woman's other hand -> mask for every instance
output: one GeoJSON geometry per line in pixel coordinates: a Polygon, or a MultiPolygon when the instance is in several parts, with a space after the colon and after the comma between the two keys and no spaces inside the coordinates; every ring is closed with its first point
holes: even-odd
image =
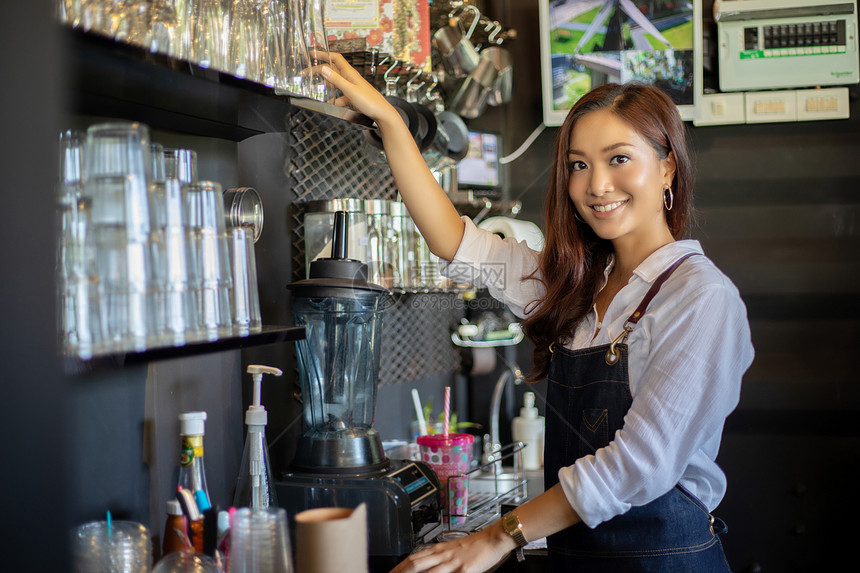
{"type": "Polygon", "coordinates": [[[393,569],[391,573],[482,573],[491,569],[505,559],[516,546],[512,538],[503,531],[498,521],[487,528],[462,538],[434,545],[409,557],[393,569]]]}

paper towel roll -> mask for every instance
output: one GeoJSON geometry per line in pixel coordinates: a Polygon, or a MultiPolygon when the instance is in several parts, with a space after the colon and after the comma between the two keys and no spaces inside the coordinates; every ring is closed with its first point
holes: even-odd
{"type": "Polygon", "coordinates": [[[481,347],[471,347],[473,363],[470,373],[472,375],[480,375],[489,373],[494,371],[496,366],[496,352],[495,348],[481,347]]]}
{"type": "Polygon", "coordinates": [[[298,573],[368,573],[367,509],[363,503],[354,509],[333,507],[312,509],[301,512],[295,516],[296,526],[296,564],[298,573]]]}
{"type": "Polygon", "coordinates": [[[525,241],[528,247],[534,250],[538,251],[542,250],[544,243],[544,237],[539,227],[533,223],[529,221],[513,219],[508,217],[491,217],[481,221],[478,225],[479,228],[502,235],[505,238],[512,238],[517,241],[525,241]]]}

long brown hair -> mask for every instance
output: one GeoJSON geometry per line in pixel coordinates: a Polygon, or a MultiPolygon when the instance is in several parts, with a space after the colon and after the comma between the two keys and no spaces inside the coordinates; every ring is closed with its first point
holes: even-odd
{"type": "Polygon", "coordinates": [[[628,124],[652,146],[662,161],[671,152],[674,156],[676,168],[671,188],[675,198],[672,211],[665,211],[669,229],[675,239],[684,238],[692,216],[693,168],[686,140],[686,131],[676,106],[666,94],[655,87],[637,84],[605,84],[594,89],[578,100],[566,117],[556,140],[554,162],[545,209],[545,244],[540,256],[537,270],[527,278],[542,281],[546,291],[542,299],[533,302],[527,309],[531,314],[521,323],[525,333],[535,345],[532,370],[527,377],[528,381],[537,381],[547,376],[551,354],[549,348],[552,343],[572,336],[577,325],[592,309],[603,280],[603,273],[614,250],[611,242],[597,236],[588,225],[576,220],[574,206],[568,194],[569,183],[568,150],[573,129],[580,118],[593,111],[607,109],[628,124]]]}

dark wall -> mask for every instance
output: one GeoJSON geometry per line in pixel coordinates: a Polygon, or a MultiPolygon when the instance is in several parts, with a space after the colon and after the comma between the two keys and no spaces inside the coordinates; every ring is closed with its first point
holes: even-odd
{"type": "MultiPolygon", "coordinates": [[[[851,358],[860,341],[860,88],[851,86],[851,119],[815,122],[704,127],[689,127],[690,140],[696,159],[698,224],[693,233],[711,258],[737,285],[748,308],[756,359],[744,379],[741,402],[727,423],[719,460],[729,479],[728,494],[716,513],[730,524],[724,544],[734,571],[819,571],[847,556],[847,536],[860,530],[850,519],[858,510],[858,501],[841,485],[855,483],[860,467],[860,436],[854,423],[860,410],[860,380],[851,358]]],[[[503,130],[506,152],[518,147],[541,122],[538,0],[488,0],[481,3],[487,15],[517,29],[517,39],[507,45],[514,57],[514,101],[506,107],[492,109],[472,123],[503,130]]],[[[523,201],[523,217],[541,224],[543,199],[548,183],[548,168],[557,128],[547,128],[522,157],[508,166],[508,194],[523,201]]],[[[493,386],[488,378],[473,393],[486,395],[493,386]]]]}

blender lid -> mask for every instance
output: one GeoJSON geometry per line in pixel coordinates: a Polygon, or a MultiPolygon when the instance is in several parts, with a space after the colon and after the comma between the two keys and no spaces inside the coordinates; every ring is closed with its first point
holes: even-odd
{"type": "Polygon", "coordinates": [[[368,271],[367,265],[358,260],[348,258],[347,248],[348,240],[347,213],[343,211],[336,211],[334,219],[332,242],[332,256],[328,258],[319,258],[310,263],[309,278],[291,283],[286,287],[293,292],[293,296],[314,298],[333,297],[355,298],[370,295],[382,295],[390,293],[387,289],[381,286],[367,281],[368,271]]]}

